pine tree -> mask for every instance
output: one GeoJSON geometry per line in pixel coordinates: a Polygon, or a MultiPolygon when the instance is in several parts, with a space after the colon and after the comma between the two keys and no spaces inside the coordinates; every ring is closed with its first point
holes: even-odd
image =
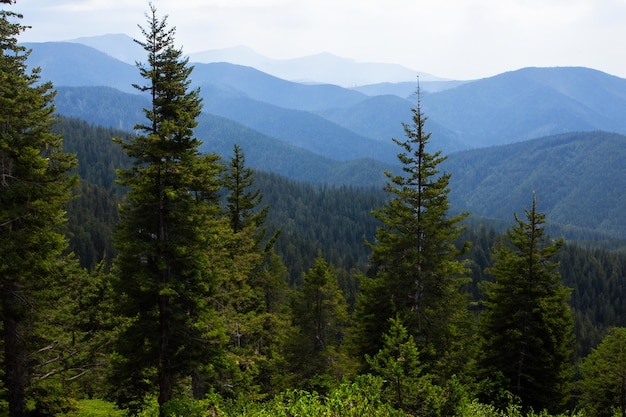
{"type": "Polygon", "coordinates": [[[370,366],[373,374],[381,377],[386,381],[384,395],[397,407],[409,411],[416,411],[420,402],[425,400],[419,396],[432,387],[428,375],[422,375],[424,365],[420,363],[418,349],[413,339],[402,324],[401,319],[389,319],[390,326],[389,331],[383,335],[383,347],[373,356],[366,355],[366,361],[370,366]]]}
{"type": "Polygon", "coordinates": [[[202,106],[198,90],[191,90],[189,77],[192,69],[174,44],[174,28],[168,29],[167,18],[159,19],[154,5],[147,16],[148,27],[142,30],[146,41],[138,42],[148,53],[148,63],[137,65],[147,85],[135,87],[150,94],[152,107],[144,110],[148,121],[135,127],[143,133],[127,143],[119,142],[134,162],[133,168],[119,172],[121,184],[130,188],[126,203],[120,208],[120,221],[114,238],[119,255],[116,261],[116,290],[119,294],[119,313],[129,319],[119,338],[116,351],[115,372],[118,402],[137,412],[145,397],[156,385],[159,408],[173,397],[174,388],[203,362],[211,360],[210,348],[212,338],[219,339],[219,330],[215,326],[213,309],[207,301],[215,289],[217,277],[210,263],[211,257],[222,252],[220,235],[227,230],[225,221],[221,220],[217,194],[221,169],[214,155],[200,155],[198,149],[201,142],[192,135],[202,106]]]}
{"type": "Polygon", "coordinates": [[[286,270],[279,258],[274,254],[273,245],[278,235],[278,231],[265,241],[266,230],[265,221],[269,207],[260,207],[262,196],[259,189],[254,189],[254,171],[246,166],[243,150],[235,144],[234,154],[223,176],[227,204],[226,215],[230,225],[229,236],[225,246],[228,250],[219,287],[214,299],[219,307],[219,311],[230,339],[228,350],[230,357],[230,366],[223,370],[217,386],[228,387],[229,394],[245,392],[247,396],[269,390],[269,380],[274,378],[267,365],[274,355],[271,346],[279,342],[277,336],[285,332],[278,327],[288,328],[286,270]]]}
{"type": "Polygon", "coordinates": [[[26,27],[16,22],[23,16],[3,9],[0,13],[0,138],[0,253],[0,317],[2,321],[3,355],[2,359],[4,387],[7,391],[6,398],[9,404],[9,416],[25,416],[26,393],[42,357],[37,352],[43,349],[47,352],[52,341],[38,331],[49,292],[58,285],[54,280],[64,263],[62,255],[69,245],[60,227],[65,221],[63,205],[69,200],[74,179],[67,174],[76,165],[75,156],[62,153],[62,138],[50,131],[54,120],[52,103],[55,93],[50,82],[40,82],[40,72],[37,68],[28,74],[26,62],[29,52],[17,43],[17,37],[26,27]]]}
{"type": "Polygon", "coordinates": [[[582,396],[582,404],[586,411],[591,415],[599,417],[626,416],[626,328],[612,328],[600,343],[582,362],[580,367],[582,378],[580,383],[582,396]]]}
{"type": "Polygon", "coordinates": [[[573,319],[568,303],[570,291],[562,285],[557,270],[558,265],[553,259],[563,242],[559,240],[552,242],[544,236],[545,215],[536,211],[536,200],[533,196],[532,208],[525,211],[526,222],[515,215],[515,224],[507,234],[509,244],[502,243],[493,250],[494,264],[490,271],[495,281],[486,287],[485,311],[481,314],[480,333],[482,338],[481,355],[479,362],[480,374],[485,379],[498,373],[502,374],[507,384],[504,388],[520,398],[523,405],[539,410],[547,409],[553,412],[560,411],[569,397],[571,370],[570,362],[573,346],[573,319]]]}
{"type": "Polygon", "coordinates": [[[356,306],[357,327],[355,343],[360,354],[375,354],[382,346],[382,336],[388,329],[388,319],[398,316],[414,338],[425,360],[442,374],[458,371],[464,361],[458,354],[462,349],[456,344],[461,336],[460,332],[469,330],[466,321],[467,302],[460,290],[464,280],[465,268],[457,258],[462,252],[454,246],[461,230],[459,223],[466,215],[449,217],[448,186],[450,174],[440,174],[437,168],[445,159],[439,151],[431,153],[427,150],[431,134],[424,132],[425,118],[421,110],[420,93],[418,87],[418,104],[413,110],[413,124],[403,124],[407,140],[392,140],[404,150],[398,156],[404,174],[396,175],[386,172],[389,181],[385,189],[391,197],[384,207],[375,211],[374,216],[383,224],[377,230],[375,243],[371,244],[371,278],[362,279],[362,291],[356,306]]]}
{"type": "Polygon", "coordinates": [[[413,338],[398,318],[390,318],[389,323],[389,331],[383,335],[383,346],[374,356],[366,355],[365,358],[373,375],[381,378],[384,382],[381,392],[381,396],[396,408],[417,416],[447,416],[458,415],[468,396],[456,377],[450,378],[444,387],[433,383],[435,375],[426,373],[424,364],[420,361],[420,353],[413,338]]]}
{"type": "Polygon", "coordinates": [[[254,171],[245,165],[245,156],[241,147],[234,144],[233,151],[233,156],[224,177],[224,186],[229,193],[227,199],[228,215],[231,227],[236,234],[246,227],[251,225],[258,227],[264,223],[267,216],[268,207],[258,209],[262,201],[262,196],[259,189],[254,190],[250,190],[254,183],[254,171]]]}
{"type": "Polygon", "coordinates": [[[333,267],[327,264],[323,257],[318,257],[314,265],[304,277],[304,283],[295,295],[293,311],[293,321],[296,331],[292,336],[288,354],[290,368],[295,378],[294,384],[302,388],[326,391],[340,381],[349,370],[350,366],[341,348],[347,329],[349,319],[346,302],[337,282],[337,277],[333,267]]]}

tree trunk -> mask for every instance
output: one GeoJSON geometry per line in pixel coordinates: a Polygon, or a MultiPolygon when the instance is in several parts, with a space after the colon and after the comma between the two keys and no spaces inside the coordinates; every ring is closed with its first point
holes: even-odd
{"type": "Polygon", "coordinates": [[[10,317],[4,319],[4,351],[5,361],[4,365],[5,375],[5,387],[8,391],[9,417],[21,417],[25,415],[25,390],[28,380],[27,371],[25,366],[23,353],[19,345],[19,328],[18,323],[14,318],[10,317]]]}
{"type": "Polygon", "coordinates": [[[173,387],[173,377],[171,367],[171,361],[169,349],[170,337],[170,333],[168,313],[169,309],[168,302],[168,296],[164,295],[159,295],[160,324],[160,340],[159,363],[158,377],[159,381],[159,394],[158,398],[159,410],[160,415],[163,416],[163,411],[162,406],[171,399],[173,387]]]}

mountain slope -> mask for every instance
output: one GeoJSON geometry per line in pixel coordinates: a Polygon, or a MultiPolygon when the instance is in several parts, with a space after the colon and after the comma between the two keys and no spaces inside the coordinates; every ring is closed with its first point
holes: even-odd
{"type": "Polygon", "coordinates": [[[433,75],[418,72],[396,64],[358,62],[350,59],[342,58],[326,52],[287,60],[276,60],[260,56],[248,48],[238,47],[220,50],[211,50],[190,54],[190,61],[203,63],[220,62],[225,60],[229,62],[241,65],[252,66],[262,71],[287,80],[306,83],[327,83],[347,87],[372,84],[382,82],[398,82],[414,80],[419,75],[426,80],[441,80],[433,75]]]}
{"type": "Polygon", "coordinates": [[[78,118],[93,124],[123,130],[129,132],[133,130],[135,125],[146,117],[141,109],[149,105],[148,97],[142,95],[125,93],[111,87],[73,87],[61,86],[56,88],[57,92],[54,102],[58,113],[67,117],[78,118]]]}
{"type": "MultiPolygon", "coordinates": [[[[402,123],[411,123],[413,114],[410,109],[416,105],[414,96],[413,101],[393,95],[379,95],[351,106],[324,110],[317,112],[321,116],[345,128],[364,136],[388,143],[391,138],[404,139],[405,135],[402,123]]],[[[429,120],[427,126],[432,138],[431,142],[437,149],[448,153],[469,148],[463,142],[463,138],[441,125],[435,121],[429,120]]]]}
{"type": "Polygon", "coordinates": [[[225,63],[213,63],[211,64],[194,64],[194,70],[192,74],[194,84],[201,87],[208,86],[215,86],[252,99],[284,108],[309,111],[324,109],[332,107],[353,105],[368,98],[365,94],[328,84],[306,85],[283,80],[250,67],[225,63]]]}
{"type": "Polygon", "coordinates": [[[126,63],[134,66],[136,62],[145,60],[146,56],[146,51],[129,36],[125,34],[108,34],[97,36],[83,37],[75,39],[69,40],[67,42],[82,44],[98,50],[114,58],[126,63]]]}
{"type": "MultiPolygon", "coordinates": [[[[361,185],[380,184],[384,182],[383,171],[393,169],[390,165],[374,160],[361,159],[342,162],[268,136],[229,119],[206,113],[202,113],[198,120],[199,124],[195,131],[196,136],[204,142],[200,149],[204,152],[214,152],[226,158],[230,155],[234,144],[240,144],[246,154],[247,164],[254,168],[283,175],[296,180],[344,184],[361,185]]],[[[109,87],[59,87],[55,103],[59,115],[81,119],[91,124],[127,131],[131,131],[136,124],[144,121],[143,107],[149,104],[147,98],[139,95],[124,93],[109,87]]]]}
{"type": "Polygon", "coordinates": [[[362,136],[350,130],[341,127],[317,115],[307,112],[282,108],[240,96],[226,97],[208,85],[201,92],[205,112],[228,118],[266,135],[314,152],[335,160],[347,160],[365,158],[377,159],[386,163],[394,163],[396,151],[389,142],[383,142],[362,136]]]}
{"type": "MultiPolygon", "coordinates": [[[[511,143],[571,131],[612,131],[626,135],[626,80],[587,68],[527,68],[468,83],[443,91],[422,94],[422,108],[429,121],[426,128],[433,133],[433,142],[446,153],[458,150],[511,143]]],[[[282,80],[251,68],[222,63],[218,64],[198,64],[192,76],[195,85],[200,86],[207,101],[205,109],[256,129],[262,129],[264,133],[300,145],[307,143],[309,148],[319,152],[319,146],[339,144],[345,151],[361,149],[362,138],[381,140],[402,135],[401,122],[410,122],[410,102],[377,96],[369,97],[360,92],[327,85],[303,85],[282,80]],[[334,125],[332,134],[311,138],[310,132],[330,132],[329,122],[334,125]],[[315,114],[292,113],[288,116],[287,110],[309,111],[315,114]],[[265,125],[248,123],[252,118],[265,125]],[[272,108],[277,114],[270,114],[272,108]]],[[[131,92],[133,82],[140,82],[136,68],[86,46],[72,43],[26,44],[33,48],[30,64],[42,66],[42,79],[54,81],[55,86],[108,86],[131,92]]],[[[383,156],[388,163],[388,152],[374,153],[369,149],[351,156],[355,158],[383,156]]],[[[328,156],[337,157],[337,151],[329,149],[328,156]]],[[[350,159],[349,154],[341,153],[339,159],[350,159]]]]}
{"type": "Polygon", "coordinates": [[[626,133],[626,120],[623,116],[626,112],[626,80],[591,69],[566,67],[562,68],[527,68],[472,82],[442,92],[424,95],[422,102],[424,111],[431,119],[457,133],[470,147],[475,148],[509,143],[572,131],[587,131],[600,130],[626,133]]]}
{"type": "Polygon", "coordinates": [[[45,43],[26,43],[22,45],[32,50],[27,62],[30,68],[42,67],[42,80],[52,80],[55,86],[109,86],[123,91],[132,93],[137,91],[132,86],[133,82],[141,84],[141,79],[137,70],[134,66],[115,59],[102,52],[90,47],[75,43],[65,42],[47,42],[45,43]]]}
{"type": "Polygon", "coordinates": [[[529,207],[533,192],[537,194],[538,209],[546,213],[548,222],[561,224],[568,227],[599,231],[608,236],[626,238],[626,163],[626,136],[603,132],[584,132],[558,135],[510,145],[468,151],[451,154],[442,166],[445,171],[452,173],[450,199],[452,204],[466,209],[477,215],[511,220],[514,213],[522,214],[524,209],[529,207]]]}

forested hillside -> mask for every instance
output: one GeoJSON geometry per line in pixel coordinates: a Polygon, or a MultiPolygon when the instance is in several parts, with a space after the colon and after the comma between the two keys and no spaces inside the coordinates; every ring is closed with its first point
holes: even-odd
{"type": "Polygon", "coordinates": [[[548,222],[560,226],[562,234],[575,239],[596,239],[604,237],[622,239],[626,238],[626,195],[621,190],[626,189],[626,166],[623,162],[626,157],[626,136],[602,132],[577,132],[537,139],[507,146],[480,149],[452,154],[442,166],[446,171],[453,172],[451,202],[477,215],[504,219],[522,205],[530,193],[536,192],[540,210],[548,214],[548,222]]]}
{"type": "MultiPolygon", "coordinates": [[[[370,212],[385,203],[387,197],[381,187],[336,186],[294,181],[271,173],[257,172],[255,184],[263,196],[263,205],[269,207],[267,226],[270,231],[281,231],[275,245],[277,252],[288,267],[288,281],[292,287],[301,285],[304,273],[313,266],[315,257],[322,254],[336,269],[341,287],[350,305],[354,303],[358,283],[354,276],[355,271],[367,272],[369,252],[365,242],[373,240],[378,223],[370,212]]],[[[122,189],[113,184],[115,166],[127,167],[130,162],[110,138],[124,136],[124,132],[89,125],[79,120],[61,120],[55,128],[65,136],[64,145],[67,151],[78,154],[78,171],[82,179],[78,192],[78,197],[70,202],[68,226],[71,232],[71,246],[86,267],[93,269],[104,256],[113,257],[112,235],[117,219],[117,209],[122,189]],[[103,161],[112,161],[105,167],[101,166],[103,161]]],[[[565,284],[573,289],[571,304],[574,309],[578,356],[584,356],[599,342],[607,329],[613,326],[626,326],[626,312],[619,292],[613,289],[621,286],[626,276],[626,256],[613,250],[624,246],[617,240],[599,242],[589,247],[588,234],[583,233],[561,250],[561,271],[565,284]]],[[[472,295],[478,301],[482,296],[478,287],[480,282],[490,277],[485,271],[491,266],[490,252],[497,239],[508,225],[507,221],[482,218],[474,215],[467,221],[468,229],[463,233],[461,241],[471,241],[471,250],[466,256],[471,261],[472,295]]],[[[563,232],[557,227],[550,227],[550,233],[563,232]]]]}

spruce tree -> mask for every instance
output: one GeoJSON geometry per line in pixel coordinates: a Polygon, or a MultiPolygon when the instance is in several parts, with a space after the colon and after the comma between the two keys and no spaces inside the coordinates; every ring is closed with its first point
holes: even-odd
{"type": "MultiPolygon", "coordinates": [[[[278,233],[273,234],[266,242],[265,235],[266,231],[265,220],[269,207],[260,207],[262,196],[258,188],[254,188],[254,171],[245,165],[245,157],[242,149],[235,144],[233,155],[222,178],[227,202],[225,213],[230,229],[221,236],[225,251],[219,262],[221,270],[218,289],[212,298],[228,335],[227,356],[221,367],[212,366],[214,390],[226,396],[234,396],[243,393],[248,397],[267,390],[269,381],[273,377],[268,370],[268,363],[273,355],[272,344],[276,349],[277,335],[283,333],[288,326],[288,316],[285,311],[287,304],[286,268],[273,251],[273,245],[278,233]]],[[[209,373],[206,379],[208,383],[211,377],[209,373]]]]}
{"type": "Polygon", "coordinates": [[[174,28],[168,28],[167,17],[159,19],[154,5],[146,16],[148,27],[142,29],[145,40],[136,42],[148,52],[147,64],[137,64],[147,85],[135,87],[151,96],[151,107],[144,110],[148,122],[135,126],[142,134],[125,143],[118,141],[134,161],[134,167],[119,172],[121,184],[129,188],[126,203],[121,206],[115,242],[119,254],[115,264],[115,288],[119,295],[119,313],[127,318],[126,327],[119,337],[115,355],[114,380],[118,402],[136,412],[141,406],[146,394],[152,393],[156,385],[159,408],[172,398],[176,386],[202,363],[211,360],[211,340],[220,337],[208,299],[215,289],[217,277],[210,264],[211,254],[221,253],[220,235],[227,229],[226,222],[221,220],[217,194],[221,169],[216,155],[200,155],[198,148],[201,142],[193,135],[201,109],[200,91],[190,89],[190,74],[193,68],[174,45],[174,28]]]}
{"type": "Polygon", "coordinates": [[[239,145],[234,145],[233,150],[233,156],[224,177],[224,186],[228,192],[227,199],[228,215],[231,227],[236,234],[248,226],[253,225],[257,227],[265,222],[267,215],[268,207],[260,209],[259,206],[262,201],[262,196],[259,189],[250,190],[254,183],[254,171],[245,165],[245,156],[242,149],[239,145]]]}
{"type": "Polygon", "coordinates": [[[413,412],[417,411],[418,403],[426,400],[426,393],[432,388],[428,376],[422,376],[423,367],[419,359],[419,352],[413,339],[402,324],[400,319],[389,319],[390,326],[389,331],[383,335],[383,347],[373,356],[366,355],[366,361],[370,366],[373,374],[382,377],[386,382],[383,394],[395,407],[413,412]]]}
{"type": "Polygon", "coordinates": [[[356,305],[356,334],[355,343],[358,353],[373,355],[382,347],[382,335],[388,331],[388,319],[398,317],[415,340],[425,364],[443,375],[458,371],[465,359],[458,355],[463,350],[459,344],[462,332],[467,331],[467,301],[460,289],[464,282],[465,267],[457,258],[462,252],[454,246],[461,230],[459,223],[466,215],[449,216],[448,185],[451,174],[439,173],[438,166],[445,160],[440,151],[429,153],[430,134],[423,129],[426,119],[422,112],[419,88],[417,106],[413,111],[413,124],[404,124],[406,141],[392,140],[403,149],[398,155],[403,172],[397,175],[386,171],[389,180],[385,189],[391,198],[385,206],[375,211],[374,215],[382,224],[377,230],[375,241],[372,245],[370,278],[362,278],[362,290],[356,305]]]}
{"type": "Polygon", "coordinates": [[[74,179],[67,174],[76,164],[75,156],[62,152],[62,138],[51,131],[54,120],[52,103],[55,93],[50,82],[41,82],[39,68],[28,72],[26,63],[29,52],[17,43],[17,37],[26,27],[19,23],[20,15],[3,9],[0,13],[0,234],[0,312],[3,344],[2,367],[3,381],[11,417],[25,415],[27,391],[41,364],[41,355],[50,352],[55,346],[47,333],[40,331],[51,292],[59,286],[55,280],[64,266],[63,252],[68,248],[68,241],[60,229],[65,220],[63,206],[69,200],[74,179]]]}
{"type": "Polygon", "coordinates": [[[612,328],[598,346],[581,362],[580,369],[582,378],[580,382],[581,394],[581,402],[585,410],[590,415],[599,417],[626,416],[626,328],[612,328]]]}
{"type": "Polygon", "coordinates": [[[338,284],[335,270],[321,256],[315,260],[315,265],[304,275],[302,287],[295,293],[293,305],[293,321],[295,328],[288,350],[288,363],[294,379],[293,384],[297,387],[325,392],[337,384],[349,371],[350,366],[342,351],[342,344],[347,331],[349,317],[347,311],[347,304],[338,284]]]}
{"type": "Polygon", "coordinates": [[[480,320],[480,333],[482,340],[479,362],[479,374],[484,380],[500,373],[504,378],[506,386],[502,387],[521,399],[523,405],[538,410],[547,409],[553,412],[561,411],[569,397],[573,340],[573,319],[568,303],[570,291],[562,285],[554,257],[562,244],[562,240],[551,241],[544,236],[545,215],[537,211],[535,198],[533,197],[532,208],[525,211],[526,221],[515,215],[515,224],[507,234],[508,240],[495,247],[493,253],[494,263],[490,271],[495,281],[486,284],[486,298],[480,320]]]}

